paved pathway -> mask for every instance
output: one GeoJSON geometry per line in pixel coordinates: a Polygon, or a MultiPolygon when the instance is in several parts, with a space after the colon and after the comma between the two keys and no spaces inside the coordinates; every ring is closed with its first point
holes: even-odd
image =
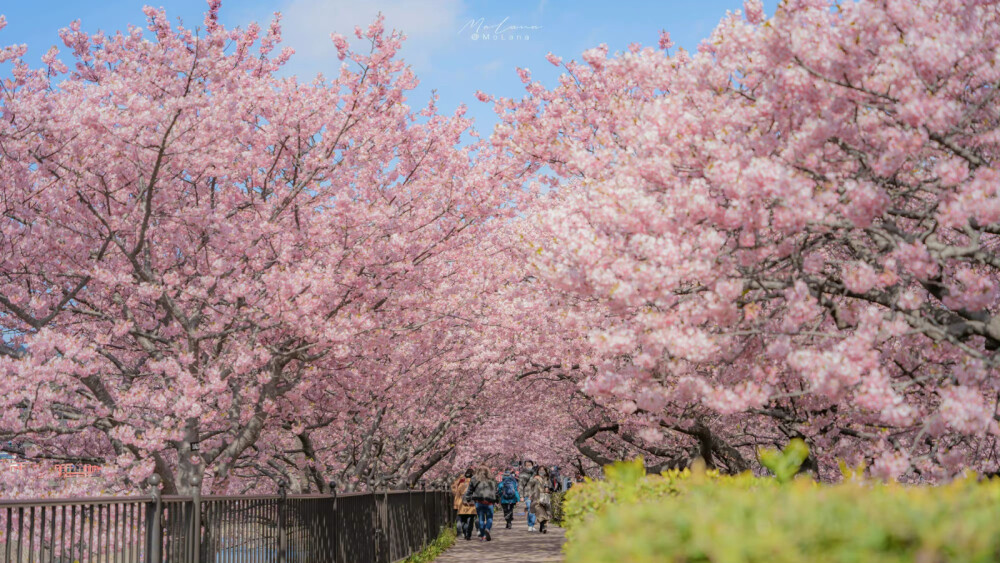
{"type": "Polygon", "coordinates": [[[438,558],[433,563],[546,563],[559,562],[563,560],[561,549],[564,539],[564,529],[548,524],[548,534],[527,531],[526,517],[523,504],[519,504],[516,510],[512,529],[506,529],[501,510],[497,509],[498,518],[494,517],[494,524],[491,532],[492,542],[480,542],[474,529],[471,541],[466,541],[462,536],[457,539],[455,545],[438,558]]]}

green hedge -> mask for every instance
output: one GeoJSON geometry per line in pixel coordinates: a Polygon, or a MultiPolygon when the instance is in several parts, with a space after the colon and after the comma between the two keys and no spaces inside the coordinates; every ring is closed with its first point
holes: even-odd
{"type": "Polygon", "coordinates": [[[907,486],[848,480],[836,485],[823,485],[804,479],[759,478],[748,475],[724,477],[712,472],[672,472],[646,477],[640,460],[606,468],[607,480],[579,485],[569,491],[564,502],[567,563],[656,562],[770,563],[895,562],[1000,562],[1000,479],[979,483],[972,477],[941,486],[907,486]]]}

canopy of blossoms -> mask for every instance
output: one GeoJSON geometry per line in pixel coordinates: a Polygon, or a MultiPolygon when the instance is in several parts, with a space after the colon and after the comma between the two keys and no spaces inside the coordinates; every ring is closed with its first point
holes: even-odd
{"type": "Polygon", "coordinates": [[[272,490],[279,481],[299,491],[411,485],[484,461],[497,467],[524,456],[593,473],[600,464],[642,453],[650,471],[688,465],[696,456],[725,471],[760,470],[755,451],[800,436],[813,452],[805,466],[823,480],[839,479],[838,462],[863,463],[880,478],[937,481],[967,469],[994,471],[998,460],[1000,179],[998,165],[1000,7],[996,1],[785,1],[769,20],[756,0],[725,18],[694,54],[674,48],[665,32],[658,48],[635,46],[613,56],[604,45],[584,52],[582,63],[547,57],[566,72],[551,89],[518,70],[528,92],[522,100],[492,99],[502,122],[489,139],[480,139],[463,108],[444,116],[432,100],[414,108],[407,99],[418,79],[396,55],[403,37],[376,22],[356,32],[363,54],[334,34],[342,65],[338,75],[305,82],[283,76],[280,18],[267,28],[225,29],[213,0],[199,30],[170,25],[163,11],[146,8],[148,26],[114,34],[86,34],[78,21],[60,33],[68,53],[52,48],[36,69],[18,44],[0,50],[5,72],[0,91],[0,440],[21,442],[34,470],[0,473],[0,492],[25,496],[142,490],[154,472],[167,492],[272,490]],[[63,482],[46,477],[52,464],[76,460],[101,465],[100,475],[63,482]]]}

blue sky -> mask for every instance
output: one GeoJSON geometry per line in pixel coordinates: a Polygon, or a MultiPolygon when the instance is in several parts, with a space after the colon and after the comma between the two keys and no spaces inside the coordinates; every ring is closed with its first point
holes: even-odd
{"type": "MultiPolygon", "coordinates": [[[[467,103],[480,131],[489,132],[496,120],[491,107],[474,99],[476,89],[499,96],[521,96],[524,90],[514,68],[527,66],[540,81],[553,86],[559,71],[543,58],[550,51],[566,59],[580,59],[581,51],[605,42],[613,52],[623,50],[632,42],[656,46],[660,29],[668,30],[676,44],[692,50],[707,36],[727,11],[741,9],[742,0],[579,1],[559,0],[502,1],[456,0],[223,0],[221,19],[226,26],[243,25],[254,20],[266,25],[274,11],[282,12],[285,42],[297,50],[287,72],[310,78],[319,71],[332,76],[340,66],[328,36],[333,30],[350,36],[354,25],[366,26],[380,10],[386,15],[387,27],[401,29],[410,37],[400,54],[413,65],[421,84],[408,101],[415,106],[424,105],[433,88],[439,93],[441,110],[451,112],[459,103],[467,103]],[[483,39],[483,25],[508,27],[508,39],[483,39]]],[[[0,14],[7,15],[8,27],[0,32],[0,45],[28,43],[28,59],[35,63],[51,45],[63,46],[56,32],[77,18],[85,30],[110,32],[145,23],[141,9],[144,4],[164,7],[172,19],[180,18],[189,26],[200,25],[206,4],[203,0],[0,0],[0,14]]],[[[766,12],[771,15],[778,0],[765,0],[766,12]]]]}

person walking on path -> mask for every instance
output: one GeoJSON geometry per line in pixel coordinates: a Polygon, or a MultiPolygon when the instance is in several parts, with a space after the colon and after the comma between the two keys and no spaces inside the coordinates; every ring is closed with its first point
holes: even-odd
{"type": "Polygon", "coordinates": [[[525,500],[525,507],[528,531],[533,531],[535,522],[535,518],[531,511],[531,501],[527,494],[527,489],[529,481],[534,475],[534,463],[530,460],[526,460],[523,465],[522,470],[518,479],[519,485],[519,489],[525,500]]]}
{"type": "MultiPolygon", "coordinates": [[[[549,470],[543,466],[539,466],[538,471],[529,481],[525,492],[531,504],[530,510],[537,520],[539,524],[538,529],[539,533],[547,533],[546,527],[547,521],[552,518],[551,507],[551,497],[552,489],[550,481],[551,477],[549,470]]],[[[529,531],[534,531],[534,526],[529,526],[529,531]]]]}
{"type": "Polygon", "coordinates": [[[463,536],[467,541],[471,539],[473,524],[476,514],[476,508],[474,504],[464,502],[464,496],[469,487],[473,473],[472,468],[468,468],[464,475],[459,476],[452,485],[451,489],[454,497],[454,507],[457,511],[459,520],[459,534],[463,536]]]}
{"type": "Polygon", "coordinates": [[[523,464],[518,478],[519,484],[519,490],[524,491],[527,485],[528,481],[534,474],[534,465],[532,461],[526,460],[523,464]]]}
{"type": "Polygon", "coordinates": [[[478,519],[480,540],[491,541],[490,531],[492,527],[493,513],[493,506],[497,501],[497,484],[490,474],[490,470],[485,466],[480,466],[474,473],[464,498],[465,502],[475,502],[478,519]]]}
{"type": "MultiPolygon", "coordinates": [[[[565,530],[556,526],[548,526],[547,534],[529,533],[519,524],[511,529],[506,529],[499,520],[501,514],[498,508],[496,516],[498,525],[491,530],[492,542],[487,544],[476,541],[459,541],[435,559],[433,563],[565,563],[565,556],[562,551],[562,547],[565,542],[565,530]]],[[[628,560],[627,554],[619,558],[624,563],[628,560]]],[[[522,508],[524,504],[519,504],[518,509],[522,508]]],[[[0,561],[2,561],[2,552],[0,552],[0,561]]]]}
{"type": "Polygon", "coordinates": [[[553,466],[552,468],[550,481],[551,483],[551,488],[556,492],[565,490],[563,487],[563,480],[561,475],[559,466],[553,466]]]}
{"type": "Polygon", "coordinates": [[[518,482],[511,471],[507,471],[503,475],[497,489],[497,496],[502,508],[507,530],[511,528],[514,515],[514,509],[516,505],[520,500],[520,495],[518,486],[518,482]]]}

